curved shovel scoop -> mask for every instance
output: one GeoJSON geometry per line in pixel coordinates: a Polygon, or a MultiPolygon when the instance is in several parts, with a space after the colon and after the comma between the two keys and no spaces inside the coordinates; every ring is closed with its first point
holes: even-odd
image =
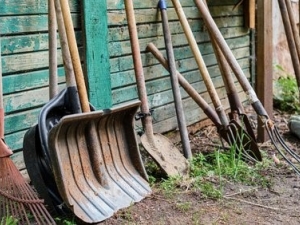
{"type": "Polygon", "coordinates": [[[75,215],[85,222],[89,223],[93,223],[102,221],[113,215],[118,209],[130,206],[133,202],[137,202],[141,200],[151,192],[141,158],[136,140],[133,123],[134,116],[140,104],[139,100],[128,104],[119,106],[107,111],[99,111],[66,116],[61,119],[58,124],[50,130],[48,140],[51,160],[56,182],[61,195],[65,202],[75,215]]]}

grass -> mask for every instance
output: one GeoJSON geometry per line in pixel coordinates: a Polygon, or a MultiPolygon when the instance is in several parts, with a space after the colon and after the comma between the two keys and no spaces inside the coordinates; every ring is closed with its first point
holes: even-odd
{"type": "Polygon", "coordinates": [[[162,179],[154,178],[156,184],[163,192],[166,197],[172,197],[185,190],[190,190],[200,192],[204,197],[216,199],[222,198],[224,194],[224,186],[226,182],[232,182],[247,185],[266,187],[272,183],[265,175],[266,170],[270,167],[271,160],[264,158],[263,162],[252,163],[248,163],[242,160],[242,154],[236,150],[236,146],[234,146],[228,150],[224,151],[220,149],[216,149],[214,152],[207,154],[199,153],[193,156],[192,160],[190,162],[190,173],[188,179],[180,176],[176,176],[162,179]]]}
{"type": "Polygon", "coordinates": [[[279,65],[275,65],[275,69],[279,75],[279,78],[273,82],[273,86],[274,92],[273,97],[274,107],[275,107],[283,111],[290,112],[290,113],[299,112],[300,107],[299,100],[299,92],[297,82],[294,76],[287,74],[283,68],[279,65]]]}

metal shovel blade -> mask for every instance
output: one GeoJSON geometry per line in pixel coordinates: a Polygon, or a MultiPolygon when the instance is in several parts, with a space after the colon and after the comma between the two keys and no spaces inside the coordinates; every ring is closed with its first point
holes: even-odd
{"type": "Polygon", "coordinates": [[[136,140],[133,123],[135,114],[140,104],[138,100],[108,110],[85,113],[67,116],[63,117],[58,124],[51,129],[49,133],[49,144],[50,156],[57,185],[64,201],[77,217],[83,221],[89,223],[93,223],[102,221],[111,216],[119,209],[130,206],[134,202],[138,202],[151,193],[151,190],[147,181],[147,175],[144,168],[136,140]]]}
{"type": "Polygon", "coordinates": [[[189,167],[187,159],[183,157],[179,150],[176,147],[170,140],[163,135],[157,133],[148,135],[145,134],[141,136],[141,142],[144,148],[149,152],[151,156],[163,170],[169,176],[173,176],[180,175],[187,176],[189,167]]]}

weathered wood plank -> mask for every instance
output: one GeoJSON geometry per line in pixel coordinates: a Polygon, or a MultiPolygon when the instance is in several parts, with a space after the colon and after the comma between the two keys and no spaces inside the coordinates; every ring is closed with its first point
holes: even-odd
{"type": "MultiPolygon", "coordinates": [[[[160,21],[160,15],[158,9],[157,9],[154,4],[154,7],[143,9],[135,10],[135,16],[137,24],[140,24],[152,22],[156,22],[160,21]]],[[[212,16],[232,16],[243,15],[243,11],[241,7],[238,7],[236,10],[232,11],[232,6],[220,6],[216,7],[211,7],[210,9],[212,16]]],[[[108,17],[109,25],[112,26],[118,26],[123,25],[127,23],[125,11],[123,10],[110,10],[112,11],[108,11],[108,17]]],[[[183,9],[188,20],[189,19],[197,19],[201,18],[201,16],[198,10],[195,6],[191,6],[193,7],[183,7],[183,9]]],[[[178,20],[178,18],[174,8],[169,8],[167,14],[168,12],[168,18],[170,21],[173,20],[178,20]]]]}
{"type": "MultiPolygon", "coordinates": [[[[14,15],[34,14],[47,14],[48,10],[48,4],[47,0],[0,0],[0,5],[5,7],[0,7],[0,15],[11,15],[16,16],[14,15]]],[[[79,12],[79,3],[81,3],[77,0],[70,0],[69,3],[71,12],[79,12]]]]}
{"type": "Polygon", "coordinates": [[[88,79],[89,95],[90,101],[95,107],[99,109],[108,108],[112,106],[111,93],[110,71],[109,54],[107,42],[108,33],[106,4],[106,0],[85,0],[82,7],[83,15],[84,32],[85,65],[85,69],[88,79]]]}
{"type": "MultiPolygon", "coordinates": [[[[5,95],[10,94],[15,92],[19,92],[27,90],[39,88],[48,86],[49,82],[49,71],[48,69],[46,70],[41,70],[30,72],[12,75],[3,77],[3,91],[5,95]]],[[[65,80],[64,73],[64,69],[63,67],[59,67],[57,71],[58,71],[58,82],[62,84],[65,80]]]]}
{"type": "MultiPolygon", "coordinates": [[[[44,87],[42,88],[36,89],[22,92],[18,92],[4,96],[4,109],[6,114],[11,114],[11,113],[37,107],[40,107],[46,103],[49,99],[49,94],[48,87],[44,87]]],[[[59,85],[59,90],[62,90],[65,86],[66,85],[59,85]]]]}
{"type": "MultiPolygon", "coordinates": [[[[121,57],[112,58],[110,59],[111,67],[111,73],[114,73],[120,71],[124,71],[129,70],[133,68],[132,56],[128,54],[128,56],[125,55],[121,57]]],[[[240,47],[244,47],[249,44],[249,37],[247,36],[243,36],[241,37],[229,39],[226,40],[228,44],[232,50],[235,45],[238,49],[240,47]]],[[[192,57],[192,53],[189,48],[188,46],[184,46],[180,48],[174,48],[175,58],[177,59],[188,58],[192,57]]],[[[146,66],[146,65],[150,65],[154,62],[151,61],[157,62],[156,61],[152,56],[150,52],[146,54],[142,54],[143,65],[146,66]]],[[[203,55],[208,54],[212,52],[212,48],[211,48],[201,44],[199,47],[203,55]]],[[[158,46],[156,47],[160,48],[164,47],[164,43],[162,42],[158,42],[160,43],[153,42],[158,46]]]]}
{"type": "MultiPolygon", "coordinates": [[[[127,71],[119,72],[111,74],[112,86],[114,89],[118,87],[126,86],[135,83],[134,72],[135,71],[129,70],[127,71]]],[[[156,79],[160,78],[164,76],[168,76],[168,73],[161,65],[154,61],[153,64],[146,64],[144,68],[145,78],[148,82],[148,80],[156,79]]],[[[176,58],[178,71],[182,72],[198,70],[198,66],[195,61],[193,57],[189,58],[176,58]]],[[[217,66],[214,66],[217,62],[214,54],[209,54],[203,56],[207,66],[209,67],[209,71],[212,76],[220,76],[220,74],[217,66]]],[[[249,46],[244,48],[240,48],[233,51],[238,60],[245,56],[249,51],[249,46]]],[[[249,60],[246,58],[239,61],[240,65],[244,67],[245,63],[249,67],[249,60]]],[[[180,51],[177,52],[180,54],[180,51]]],[[[196,76],[199,77],[200,75],[196,76]]]]}

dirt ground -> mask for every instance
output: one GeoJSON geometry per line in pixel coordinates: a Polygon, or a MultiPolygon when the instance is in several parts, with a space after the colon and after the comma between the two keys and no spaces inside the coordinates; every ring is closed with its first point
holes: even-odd
{"type": "MultiPolygon", "coordinates": [[[[249,186],[228,182],[224,185],[224,196],[217,200],[206,198],[199,192],[188,190],[183,190],[171,196],[166,196],[157,188],[153,188],[153,193],[142,201],[118,212],[112,217],[101,223],[102,225],[125,224],[176,224],[180,225],[185,224],[233,224],[244,225],[263,224],[284,224],[293,225],[300,224],[300,206],[299,202],[300,198],[300,178],[287,166],[276,167],[275,163],[265,176],[269,177],[272,184],[269,188],[264,188],[257,186],[249,186]]],[[[206,151],[215,146],[215,142],[218,138],[214,126],[207,126],[191,136],[191,144],[193,152],[202,151],[206,151]]],[[[300,154],[300,141],[289,133],[287,122],[290,115],[274,111],[274,119],[283,137],[291,148],[300,154]]],[[[260,146],[262,151],[266,151],[269,158],[275,152],[270,141],[264,143],[260,146]]],[[[255,115],[251,114],[250,118],[254,126],[256,125],[255,115]]]]}

